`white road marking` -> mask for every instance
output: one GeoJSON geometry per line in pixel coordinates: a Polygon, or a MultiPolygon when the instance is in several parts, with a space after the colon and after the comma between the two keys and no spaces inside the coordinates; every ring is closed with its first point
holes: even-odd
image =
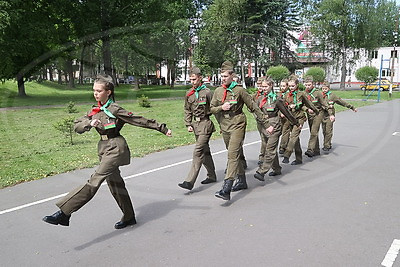
{"type": "MultiPolygon", "coordinates": [[[[47,202],[56,199],[66,196],[69,193],[64,193],[59,195],[40,200],[12,208],[0,211],[0,215],[1,215],[19,210],[32,206],[47,202]]],[[[122,179],[124,179],[125,180],[151,173],[158,171],[176,166],[187,163],[192,161],[192,159],[187,159],[189,160],[185,160],[153,169],[136,174],[128,176],[122,179]]],[[[243,145],[244,147],[256,144],[261,142],[261,140],[251,142],[243,145]]],[[[216,155],[227,152],[227,150],[225,149],[220,151],[212,153],[212,155],[216,155]]],[[[302,131],[303,131],[309,128],[303,128],[302,131]]]]}
{"type": "Polygon", "coordinates": [[[383,266],[388,267],[392,267],[395,261],[400,249],[400,240],[395,238],[385,257],[381,264],[383,266]]]}

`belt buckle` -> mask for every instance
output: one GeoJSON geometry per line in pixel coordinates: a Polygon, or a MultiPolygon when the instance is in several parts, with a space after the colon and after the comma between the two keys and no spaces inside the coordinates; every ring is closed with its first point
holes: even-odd
{"type": "Polygon", "coordinates": [[[105,141],[109,139],[107,135],[99,135],[101,136],[101,140],[105,141]]]}
{"type": "Polygon", "coordinates": [[[229,119],[231,117],[229,113],[225,113],[224,116],[225,119],[229,119]]]}
{"type": "Polygon", "coordinates": [[[195,117],[195,121],[200,122],[201,120],[201,118],[199,117],[195,117]]]}

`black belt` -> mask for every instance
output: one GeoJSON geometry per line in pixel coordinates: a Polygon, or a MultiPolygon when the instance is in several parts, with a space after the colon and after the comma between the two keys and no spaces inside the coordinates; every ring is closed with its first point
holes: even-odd
{"type": "Polygon", "coordinates": [[[101,140],[105,141],[116,137],[121,136],[120,133],[107,133],[109,134],[100,135],[101,139],[101,140]]]}
{"type": "Polygon", "coordinates": [[[194,121],[198,122],[201,121],[205,120],[209,120],[209,115],[207,115],[203,117],[198,117],[194,116],[194,121]]]}

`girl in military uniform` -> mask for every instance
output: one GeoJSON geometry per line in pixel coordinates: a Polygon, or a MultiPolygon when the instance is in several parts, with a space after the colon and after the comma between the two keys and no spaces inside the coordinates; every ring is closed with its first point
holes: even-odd
{"type": "Polygon", "coordinates": [[[271,176],[281,175],[281,167],[279,164],[277,149],[279,140],[282,130],[282,126],[279,111],[294,125],[298,125],[298,121],[292,116],[284,104],[283,100],[277,96],[277,95],[273,90],[273,82],[271,79],[267,79],[262,82],[263,95],[258,99],[257,104],[263,113],[267,115],[269,123],[262,125],[262,135],[265,145],[265,150],[263,153],[264,157],[263,157],[261,166],[259,167],[254,176],[257,180],[264,181],[264,177],[271,167],[273,171],[268,174],[271,176]]]}
{"type": "Polygon", "coordinates": [[[298,121],[300,123],[297,125],[290,125],[290,136],[289,140],[288,145],[283,155],[284,157],[282,163],[289,163],[289,159],[294,149],[296,159],[290,164],[295,165],[302,164],[302,152],[300,144],[300,137],[301,129],[303,125],[306,120],[306,115],[304,111],[306,106],[311,109],[318,115],[318,110],[307,97],[304,92],[298,90],[298,84],[299,82],[296,76],[291,76],[288,84],[289,88],[289,92],[285,96],[285,101],[287,106],[289,110],[298,121]]]}
{"type": "Polygon", "coordinates": [[[357,109],[352,105],[346,102],[336,95],[330,91],[330,82],[324,82],[321,88],[324,99],[327,101],[328,106],[332,113],[324,112],[324,117],[322,121],[322,127],[324,139],[324,145],[322,150],[328,153],[332,146],[331,142],[333,134],[333,125],[335,121],[335,110],[334,105],[337,104],[350,109],[357,113],[357,109]]]}
{"type": "Polygon", "coordinates": [[[98,143],[98,152],[100,163],[98,167],[86,183],[72,191],[62,199],[55,204],[61,209],[52,215],[43,217],[43,220],[48,223],[58,225],[68,226],[71,214],[79,209],[92,199],[105,179],[111,192],[123,214],[121,220],[116,223],[114,227],[120,229],[130,225],[136,224],[135,216],[132,203],[127,190],[123,179],[120,174],[119,166],[128,165],[130,162],[130,151],[125,139],[120,135],[120,131],[125,123],[137,126],[156,130],[170,137],[172,131],[168,129],[165,124],[159,124],[154,120],[150,120],[127,111],[114,102],[114,85],[110,76],[98,76],[95,81],[93,88],[94,99],[99,103],[86,115],[76,120],[74,128],[76,132],[81,134],[94,128],[100,135],[100,139],[98,143]]]}

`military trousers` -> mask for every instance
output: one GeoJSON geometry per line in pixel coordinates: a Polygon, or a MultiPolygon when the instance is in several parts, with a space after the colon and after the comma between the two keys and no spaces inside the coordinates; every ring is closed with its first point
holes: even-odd
{"type": "Polygon", "coordinates": [[[279,140],[280,134],[281,136],[281,131],[276,131],[271,134],[267,133],[262,135],[262,139],[263,138],[265,143],[266,143],[262,165],[256,170],[260,173],[264,173],[268,172],[271,167],[276,172],[281,172],[281,167],[279,164],[278,154],[277,151],[279,140]]]}
{"type": "Polygon", "coordinates": [[[104,180],[106,180],[110,191],[123,213],[122,222],[132,220],[135,216],[132,203],[124,182],[123,178],[121,177],[119,167],[114,164],[111,164],[106,160],[100,162],[99,166],[91,176],[87,183],[79,187],[72,191],[59,201],[56,204],[67,216],[78,210],[92,199],[100,187],[104,180]]]}
{"type": "Polygon", "coordinates": [[[210,137],[211,139],[211,134],[205,134],[203,135],[195,135],[196,140],[196,144],[193,153],[193,159],[192,163],[191,168],[185,181],[189,182],[193,185],[197,179],[200,169],[203,164],[206,169],[208,177],[213,180],[216,180],[215,166],[213,160],[210,150],[209,143],[210,137]]]}
{"type": "Polygon", "coordinates": [[[285,117],[283,118],[281,118],[282,128],[282,132],[280,142],[279,150],[285,151],[286,148],[288,144],[290,135],[291,127],[290,128],[291,124],[290,121],[285,117]]]}
{"type": "Polygon", "coordinates": [[[320,153],[319,139],[318,134],[319,136],[319,130],[324,116],[324,112],[320,112],[319,114],[312,117],[308,119],[308,122],[310,130],[310,135],[307,150],[312,152],[315,153],[320,153]]]}
{"type": "Polygon", "coordinates": [[[259,161],[263,161],[265,151],[266,147],[266,143],[264,138],[263,137],[264,134],[263,133],[264,129],[262,124],[258,123],[257,124],[257,128],[259,132],[261,140],[261,144],[259,156],[259,161]]]}
{"type": "Polygon", "coordinates": [[[301,128],[302,127],[304,123],[304,119],[298,119],[299,125],[302,126],[300,127],[296,125],[290,125],[290,136],[287,148],[286,149],[284,155],[284,157],[290,158],[290,157],[294,150],[295,154],[296,161],[301,162],[302,162],[302,151],[300,143],[300,138],[301,128]]]}
{"type": "Polygon", "coordinates": [[[329,149],[331,149],[332,145],[333,130],[333,126],[334,122],[331,121],[329,117],[324,117],[323,121],[322,122],[322,127],[324,139],[324,143],[323,147],[329,149]]]}
{"type": "Polygon", "coordinates": [[[234,180],[237,175],[245,175],[244,167],[243,158],[244,157],[243,152],[243,145],[245,134],[245,129],[238,129],[230,132],[222,132],[223,138],[226,148],[228,151],[227,169],[226,170],[225,179],[234,180]]]}

